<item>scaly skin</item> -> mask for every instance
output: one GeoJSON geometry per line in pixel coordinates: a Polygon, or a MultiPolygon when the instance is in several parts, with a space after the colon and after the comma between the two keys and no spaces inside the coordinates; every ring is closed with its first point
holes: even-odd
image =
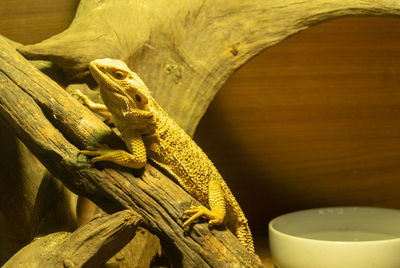
{"type": "Polygon", "coordinates": [[[156,102],[151,96],[149,91],[141,79],[121,61],[109,59],[100,59],[91,62],[89,66],[92,75],[100,87],[100,93],[104,101],[105,105],[93,103],[79,91],[75,91],[75,95],[79,96],[86,106],[98,113],[110,119],[120,131],[129,151],[114,150],[104,146],[100,148],[91,148],[81,151],[85,155],[94,156],[90,162],[110,161],[126,167],[139,168],[144,167],[148,157],[172,175],[188,193],[199,201],[203,205],[198,207],[192,207],[183,213],[191,217],[183,224],[184,229],[200,217],[206,217],[209,221],[209,225],[218,225],[225,223],[235,234],[239,240],[250,252],[254,254],[254,249],[252,237],[245,215],[226,184],[217,170],[207,156],[196,144],[156,102]]]}

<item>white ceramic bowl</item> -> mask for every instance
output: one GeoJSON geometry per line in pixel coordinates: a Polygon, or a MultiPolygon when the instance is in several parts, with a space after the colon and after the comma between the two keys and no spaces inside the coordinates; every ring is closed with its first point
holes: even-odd
{"type": "Polygon", "coordinates": [[[313,209],[295,212],[280,216],[271,221],[269,225],[269,236],[271,253],[276,267],[283,268],[400,268],[400,210],[380,208],[362,207],[336,207],[328,208],[313,209]]]}

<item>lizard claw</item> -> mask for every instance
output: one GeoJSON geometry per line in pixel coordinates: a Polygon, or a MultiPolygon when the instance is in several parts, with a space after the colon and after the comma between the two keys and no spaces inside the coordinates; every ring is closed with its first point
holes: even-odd
{"type": "Polygon", "coordinates": [[[94,151],[99,150],[107,150],[111,148],[106,144],[97,144],[93,146],[88,146],[87,145],[86,150],[94,151]]]}
{"type": "Polygon", "coordinates": [[[191,205],[189,209],[184,211],[181,216],[180,219],[183,219],[186,215],[190,215],[190,212],[195,210],[197,207],[193,205],[191,205]]]}
{"type": "Polygon", "coordinates": [[[211,226],[220,224],[221,222],[215,214],[207,208],[203,206],[191,206],[189,210],[184,211],[182,217],[188,215],[192,215],[190,218],[183,223],[183,228],[185,229],[191,224],[198,219],[202,217],[209,219],[209,227],[211,226]]]}
{"type": "Polygon", "coordinates": [[[96,147],[90,146],[84,150],[80,150],[80,154],[87,156],[93,157],[90,162],[93,164],[97,162],[106,161],[115,163],[122,166],[133,168],[137,169],[142,168],[146,165],[147,160],[146,157],[142,158],[135,158],[134,156],[123,150],[110,148],[109,146],[104,144],[105,145],[94,146],[96,147]]]}
{"type": "Polygon", "coordinates": [[[94,146],[87,146],[85,150],[81,150],[80,153],[86,156],[94,156],[91,160],[91,164],[101,161],[110,161],[114,159],[116,152],[119,150],[110,149],[109,145],[103,144],[98,144],[94,146]]]}
{"type": "Polygon", "coordinates": [[[79,89],[75,89],[71,91],[71,95],[78,98],[79,99],[81,99],[84,95],[79,89]]]}
{"type": "Polygon", "coordinates": [[[88,146],[84,149],[86,150],[80,150],[79,153],[87,156],[93,156],[102,154],[106,150],[110,150],[110,148],[108,145],[104,144],[97,144],[94,146],[88,146]]]}

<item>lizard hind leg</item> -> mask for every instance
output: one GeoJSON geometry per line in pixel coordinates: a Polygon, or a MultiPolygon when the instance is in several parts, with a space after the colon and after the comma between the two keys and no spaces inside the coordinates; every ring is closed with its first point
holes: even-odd
{"type": "Polygon", "coordinates": [[[209,209],[204,206],[193,206],[189,209],[184,212],[182,216],[193,215],[182,224],[184,229],[198,219],[202,217],[208,219],[209,226],[216,226],[222,224],[226,213],[226,202],[224,197],[224,193],[220,184],[219,180],[211,180],[209,183],[209,193],[208,202],[211,209],[209,209]]]}

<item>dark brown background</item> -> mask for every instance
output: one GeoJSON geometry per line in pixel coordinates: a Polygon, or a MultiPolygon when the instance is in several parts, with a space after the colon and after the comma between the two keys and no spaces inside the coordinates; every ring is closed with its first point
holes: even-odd
{"type": "MultiPolygon", "coordinates": [[[[384,18],[346,18],[321,24],[292,37],[255,58],[236,73],[220,91],[199,125],[195,139],[215,163],[246,212],[255,233],[265,233],[268,220],[275,216],[290,211],[306,208],[337,205],[368,205],[400,208],[400,19],[384,18]]],[[[73,17],[78,0],[0,0],[0,33],[14,40],[25,44],[37,42],[65,29],[73,17]]]]}

